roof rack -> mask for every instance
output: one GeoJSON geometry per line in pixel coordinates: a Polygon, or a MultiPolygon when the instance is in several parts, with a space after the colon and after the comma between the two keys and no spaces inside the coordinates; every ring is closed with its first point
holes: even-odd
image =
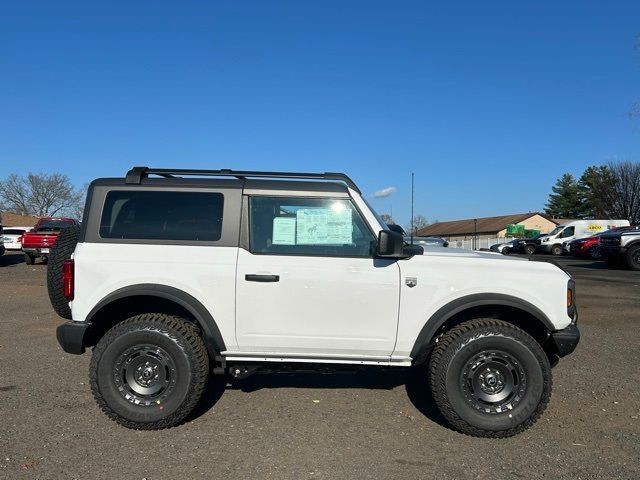
{"type": "Polygon", "coordinates": [[[136,166],[127,172],[125,182],[128,184],[140,184],[143,178],[147,178],[151,174],[167,178],[172,178],[176,176],[228,176],[243,179],[248,177],[259,178],[278,178],[301,179],[312,179],[341,181],[358,193],[362,193],[350,177],[343,173],[334,172],[316,173],[286,172],[244,171],[236,171],[228,169],[212,170],[186,169],[166,169],[152,168],[141,166],[136,166]]]}

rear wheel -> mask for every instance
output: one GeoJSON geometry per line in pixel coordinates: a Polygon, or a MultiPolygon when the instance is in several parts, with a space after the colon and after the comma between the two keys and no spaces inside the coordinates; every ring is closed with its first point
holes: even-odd
{"type": "Polygon", "coordinates": [[[94,350],[90,367],[91,388],[96,401],[107,416],[127,428],[149,430],[168,428],[179,424],[193,409],[200,399],[207,382],[209,373],[209,357],[204,343],[195,326],[181,318],[169,315],[152,313],[134,316],[112,328],[101,339],[94,350]]]}
{"type": "Polygon", "coordinates": [[[506,322],[493,319],[477,319],[465,322],[453,328],[439,339],[430,359],[430,381],[433,397],[441,412],[454,428],[468,435],[499,438],[512,436],[525,430],[535,423],[546,407],[551,394],[552,376],[548,358],[537,341],[520,329],[506,322]]]}
{"type": "Polygon", "coordinates": [[[28,265],[33,265],[36,257],[30,254],[26,253],[25,252],[24,258],[25,256],[25,263],[28,265]]]}
{"type": "Polygon", "coordinates": [[[640,270],[640,245],[636,245],[627,250],[625,257],[627,265],[630,269],[635,270],[640,270]]]}
{"type": "Polygon", "coordinates": [[[524,248],[524,250],[525,254],[529,255],[533,255],[535,252],[535,246],[531,245],[526,245],[524,248]]]}
{"type": "Polygon", "coordinates": [[[562,246],[560,245],[553,245],[551,249],[551,253],[555,256],[560,256],[562,253],[562,246]]]}

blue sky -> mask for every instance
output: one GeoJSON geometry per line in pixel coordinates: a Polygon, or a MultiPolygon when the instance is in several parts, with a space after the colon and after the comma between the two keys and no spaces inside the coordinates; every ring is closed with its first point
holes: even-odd
{"type": "Polygon", "coordinates": [[[326,1],[318,2],[284,1],[172,2],[6,2],[0,16],[0,178],[12,173],[63,171],[79,185],[98,176],[121,176],[132,165],[282,170],[345,171],[369,194],[392,185],[397,192],[372,202],[381,213],[392,209],[398,223],[408,223],[410,172],[416,173],[416,211],[432,221],[541,210],[553,183],[565,170],[578,175],[585,166],[613,159],[640,160],[640,119],[628,116],[634,102],[640,101],[640,3],[636,1],[602,2],[426,2],[326,1]]]}

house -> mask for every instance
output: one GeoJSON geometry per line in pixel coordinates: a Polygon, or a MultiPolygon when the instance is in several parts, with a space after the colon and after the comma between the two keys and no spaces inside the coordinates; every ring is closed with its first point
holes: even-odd
{"type": "Polygon", "coordinates": [[[38,221],[38,217],[26,215],[20,215],[4,211],[5,212],[1,212],[2,225],[5,227],[33,227],[36,223],[38,221]]]}
{"type": "Polygon", "coordinates": [[[488,238],[505,237],[507,224],[516,224],[523,225],[526,230],[538,230],[542,233],[547,233],[554,229],[557,225],[557,221],[544,214],[536,212],[527,213],[459,220],[433,223],[417,231],[417,236],[436,236],[444,238],[450,241],[465,240],[475,237],[479,239],[488,238]]]}

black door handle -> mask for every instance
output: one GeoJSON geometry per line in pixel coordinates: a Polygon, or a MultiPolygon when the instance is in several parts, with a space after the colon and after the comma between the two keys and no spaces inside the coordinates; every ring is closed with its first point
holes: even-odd
{"type": "Polygon", "coordinates": [[[260,282],[278,282],[279,280],[279,275],[270,275],[250,274],[246,274],[245,276],[245,280],[247,281],[260,282]]]}

